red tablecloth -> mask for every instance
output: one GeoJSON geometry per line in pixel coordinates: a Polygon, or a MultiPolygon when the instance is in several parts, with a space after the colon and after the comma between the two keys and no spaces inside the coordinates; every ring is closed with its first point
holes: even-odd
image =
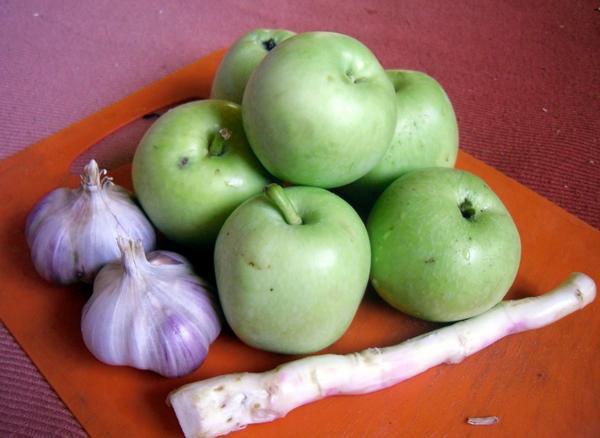
{"type": "MultiPolygon", "coordinates": [[[[590,0],[474,1],[402,0],[317,2],[231,1],[70,1],[60,2],[7,0],[0,3],[0,157],[5,157],[211,51],[230,44],[239,35],[255,27],[282,27],[297,31],[332,30],[352,35],[371,47],[385,67],[423,70],[439,80],[450,96],[459,119],[461,147],[595,226],[600,228],[600,84],[600,3],[590,0]]],[[[85,434],[4,327],[0,325],[0,434],[81,436],[85,434]]],[[[106,168],[127,161],[142,129],[140,125],[107,142],[95,154],[106,168]]]]}

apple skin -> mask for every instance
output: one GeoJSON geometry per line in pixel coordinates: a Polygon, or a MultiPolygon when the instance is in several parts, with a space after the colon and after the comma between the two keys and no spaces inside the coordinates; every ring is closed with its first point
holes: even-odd
{"type": "Polygon", "coordinates": [[[243,130],[239,105],[219,100],[205,100],[187,103],[170,110],[158,119],[145,134],[135,152],[132,168],[132,177],[134,190],[145,212],[156,227],[171,240],[186,246],[211,246],[227,216],[242,202],[263,190],[268,181],[265,171],[254,156],[248,144],[243,130]],[[225,147],[222,155],[212,155],[209,151],[210,144],[220,129],[229,129],[232,138],[225,141],[225,147]]]}
{"type": "Polygon", "coordinates": [[[250,75],[270,50],[289,37],[296,35],[292,31],[281,29],[254,29],[241,37],[229,48],[217,70],[211,89],[211,98],[226,100],[241,104],[244,90],[250,75]]]}
{"type": "Polygon", "coordinates": [[[302,225],[290,225],[284,219],[280,211],[265,194],[254,197],[237,208],[227,220],[220,232],[215,247],[215,272],[219,295],[226,319],[237,336],[248,345],[261,349],[285,354],[303,354],[317,351],[333,343],[344,333],[354,317],[368,282],[370,263],[370,246],[365,226],[351,206],[334,194],[317,187],[291,187],[283,189],[303,221],[302,225]]]}
{"type": "Polygon", "coordinates": [[[453,167],[456,161],[459,141],[458,126],[454,110],[448,97],[441,85],[430,76],[422,72],[406,70],[385,70],[394,86],[396,93],[397,121],[394,135],[390,146],[378,164],[364,176],[348,186],[341,189],[342,195],[363,210],[370,208],[377,197],[394,181],[403,174],[412,170],[431,167],[453,167]]]}
{"type": "Polygon", "coordinates": [[[371,283],[382,298],[394,307],[410,315],[427,320],[445,322],[465,319],[484,312],[500,301],[512,285],[519,266],[521,250],[519,233],[508,211],[493,191],[477,176],[463,171],[445,168],[431,168],[410,172],[402,176],[388,187],[374,205],[367,224],[372,250],[371,283]],[[461,204],[467,217],[473,212],[471,218],[462,217],[461,204]],[[471,203],[472,211],[464,204],[465,200],[471,203]]]}
{"type": "Polygon", "coordinates": [[[396,106],[394,88],[375,56],[360,42],[348,36],[329,32],[310,32],[297,35],[286,40],[264,58],[249,79],[243,98],[242,109],[244,126],[249,142],[257,157],[269,172],[282,180],[296,184],[330,188],[345,185],[361,177],[375,166],[390,145],[396,122],[396,106]]]}

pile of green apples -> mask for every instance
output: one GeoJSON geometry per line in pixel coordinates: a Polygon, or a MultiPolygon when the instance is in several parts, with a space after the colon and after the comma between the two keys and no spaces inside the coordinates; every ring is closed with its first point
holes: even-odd
{"type": "Polygon", "coordinates": [[[385,301],[409,315],[433,321],[454,321],[477,315],[499,302],[513,283],[520,261],[520,238],[511,216],[495,193],[477,176],[454,168],[458,147],[458,127],[452,106],[441,85],[425,73],[403,70],[384,70],[372,52],[356,39],[336,33],[257,29],[243,36],[229,49],[217,71],[210,99],[183,104],[162,115],[145,134],[135,154],[132,168],[134,189],[145,212],[160,231],[174,241],[192,248],[214,247],[214,264],[218,294],[227,322],[240,339],[251,346],[275,352],[295,354],[315,352],[335,342],[351,324],[369,281],[385,301]]]}

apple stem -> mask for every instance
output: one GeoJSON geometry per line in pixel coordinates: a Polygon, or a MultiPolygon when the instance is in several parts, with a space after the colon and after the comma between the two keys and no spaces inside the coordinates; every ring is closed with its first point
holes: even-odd
{"type": "Polygon", "coordinates": [[[290,225],[302,225],[302,220],[292,203],[281,186],[277,184],[269,184],[266,188],[266,196],[275,204],[282,214],[286,222],[290,225]]]}
{"type": "Polygon", "coordinates": [[[274,48],[276,47],[276,41],[272,38],[262,42],[264,48],[266,51],[270,51],[274,48]]]}
{"type": "Polygon", "coordinates": [[[476,210],[473,206],[470,200],[466,199],[459,205],[459,208],[463,217],[468,220],[472,220],[475,216],[476,210]]]}
{"type": "Polygon", "coordinates": [[[218,132],[213,138],[209,146],[208,150],[210,155],[215,156],[219,156],[223,155],[225,149],[226,141],[231,138],[231,131],[226,128],[221,128],[218,132]]]}

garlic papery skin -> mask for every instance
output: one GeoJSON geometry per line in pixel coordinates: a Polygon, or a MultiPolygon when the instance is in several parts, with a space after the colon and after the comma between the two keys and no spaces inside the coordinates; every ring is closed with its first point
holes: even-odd
{"type": "Polygon", "coordinates": [[[125,236],[132,239],[141,240],[146,251],[154,249],[156,241],[154,229],[139,207],[135,204],[130,193],[120,186],[113,184],[112,179],[106,176],[106,170],[100,170],[95,160],[91,160],[85,167],[81,179],[81,185],[78,189],[59,188],[46,195],[29,214],[26,225],[26,238],[31,251],[32,261],[39,274],[48,281],[61,284],[69,284],[81,281],[90,283],[99,269],[105,264],[119,259],[120,252],[115,239],[119,236],[125,236]]]}
{"type": "Polygon", "coordinates": [[[93,294],[83,309],[81,325],[83,339],[87,347],[99,361],[113,365],[126,365],[145,370],[151,370],[167,377],[179,377],[192,372],[204,361],[210,345],[220,333],[221,325],[213,301],[210,289],[204,281],[195,275],[186,259],[177,254],[165,251],[154,251],[146,256],[140,242],[119,238],[118,243],[122,253],[121,263],[109,263],[101,269],[94,282],[93,294]]]}

